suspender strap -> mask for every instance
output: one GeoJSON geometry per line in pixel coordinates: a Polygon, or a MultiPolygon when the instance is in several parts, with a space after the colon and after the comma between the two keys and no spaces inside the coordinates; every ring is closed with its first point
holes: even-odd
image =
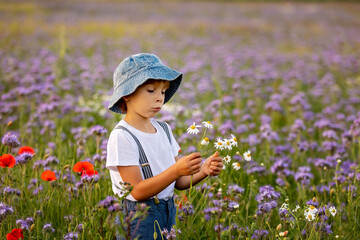
{"type": "Polygon", "coordinates": [[[164,130],[167,136],[170,143],[171,146],[172,144],[171,139],[168,127],[167,127],[166,123],[159,121],[157,121],[159,124],[164,130]]]}
{"type": "Polygon", "coordinates": [[[121,129],[129,133],[134,139],[138,147],[139,153],[139,163],[140,161],[142,171],[145,179],[153,177],[153,175],[151,169],[144,151],[139,141],[135,135],[131,133],[128,129],[122,126],[119,126],[116,128],[121,129]]]}
{"type": "MultiPolygon", "coordinates": [[[[140,142],[137,137],[126,128],[123,126],[118,126],[117,129],[121,129],[127,132],[132,136],[136,143],[138,147],[139,153],[139,161],[141,165],[142,171],[145,179],[153,177],[153,175],[145,153],[140,142]]],[[[171,146],[171,139],[169,130],[165,122],[157,121],[159,124],[164,130],[166,134],[171,146]]]]}

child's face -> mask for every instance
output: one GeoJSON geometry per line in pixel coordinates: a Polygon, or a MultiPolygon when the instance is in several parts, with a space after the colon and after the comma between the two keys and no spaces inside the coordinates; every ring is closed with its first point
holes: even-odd
{"type": "Polygon", "coordinates": [[[164,103],[165,96],[165,92],[167,88],[166,82],[162,81],[158,81],[150,81],[141,86],[132,94],[128,96],[124,97],[126,103],[127,109],[127,115],[137,116],[148,119],[154,117],[161,109],[164,103]]]}

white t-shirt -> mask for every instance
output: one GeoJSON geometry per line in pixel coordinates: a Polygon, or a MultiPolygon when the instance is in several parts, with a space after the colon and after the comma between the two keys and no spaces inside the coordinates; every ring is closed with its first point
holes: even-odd
{"type": "MultiPolygon", "coordinates": [[[[119,186],[119,182],[123,182],[120,174],[116,166],[139,166],[143,179],[144,179],[139,160],[139,152],[138,147],[133,137],[127,132],[121,129],[114,129],[119,125],[123,126],[126,128],[137,137],[143,148],[154,177],[167,169],[175,163],[175,158],[178,154],[180,148],[175,139],[170,128],[167,124],[171,138],[171,146],[167,136],[164,130],[155,119],[151,119],[151,123],[156,129],[156,133],[146,133],[136,129],[123,120],[119,122],[110,134],[107,146],[107,155],[106,166],[110,171],[110,175],[112,183],[113,193],[122,196],[121,191],[115,186],[119,186]]],[[[173,196],[175,181],[157,195],[159,199],[168,198],[173,196]]],[[[130,193],[127,197],[128,200],[136,201],[130,193]]]]}

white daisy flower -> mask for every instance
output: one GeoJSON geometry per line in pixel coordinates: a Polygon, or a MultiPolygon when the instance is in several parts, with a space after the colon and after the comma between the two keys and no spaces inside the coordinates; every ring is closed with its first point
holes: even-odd
{"type": "Polygon", "coordinates": [[[203,121],[202,124],[203,124],[205,128],[212,129],[213,127],[212,123],[209,121],[203,121]]]}
{"type": "Polygon", "coordinates": [[[298,205],[296,205],[295,209],[292,211],[297,212],[298,209],[300,209],[300,206],[298,205]]]}
{"type": "Polygon", "coordinates": [[[314,215],[313,218],[315,218],[315,215],[318,211],[318,209],[313,206],[309,206],[304,212],[305,218],[311,218],[307,216],[310,215],[314,215]]]}
{"type": "Polygon", "coordinates": [[[315,218],[315,214],[310,212],[305,215],[306,220],[311,221],[313,221],[315,218]]]}
{"type": "Polygon", "coordinates": [[[332,207],[329,208],[329,210],[332,216],[335,216],[337,212],[336,208],[332,206],[332,207]]]}
{"type": "Polygon", "coordinates": [[[218,149],[223,150],[225,146],[224,145],[223,141],[219,138],[218,137],[217,142],[214,143],[215,148],[218,149]]]}
{"type": "Polygon", "coordinates": [[[245,152],[244,152],[243,156],[246,161],[251,161],[251,151],[249,150],[245,152]]]}
{"type": "Polygon", "coordinates": [[[228,150],[232,150],[232,146],[229,139],[223,139],[223,141],[225,148],[230,149],[228,150]]]}
{"type": "Polygon", "coordinates": [[[232,165],[235,170],[239,170],[241,167],[239,162],[236,162],[232,164],[232,165]]]}
{"type": "Polygon", "coordinates": [[[238,145],[237,138],[232,134],[231,133],[231,137],[230,141],[231,145],[237,147],[238,145]]]}
{"type": "Polygon", "coordinates": [[[288,204],[284,203],[283,203],[279,209],[280,211],[285,210],[289,209],[288,208],[288,204]]]}
{"type": "Polygon", "coordinates": [[[227,169],[226,168],[224,163],[222,169],[223,170],[227,169]]]}
{"type": "Polygon", "coordinates": [[[227,156],[222,159],[224,160],[226,164],[230,163],[231,159],[231,158],[228,154],[227,156]]]}
{"type": "Polygon", "coordinates": [[[187,130],[188,133],[191,134],[197,134],[199,133],[199,129],[197,129],[201,127],[200,125],[196,125],[194,121],[193,125],[190,126],[187,130]]]}
{"type": "Polygon", "coordinates": [[[201,142],[200,144],[205,146],[209,144],[209,140],[206,136],[201,142]]]}

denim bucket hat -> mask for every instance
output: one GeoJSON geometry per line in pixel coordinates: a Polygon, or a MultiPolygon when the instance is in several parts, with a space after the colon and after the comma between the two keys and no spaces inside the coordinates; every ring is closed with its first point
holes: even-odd
{"type": "Polygon", "coordinates": [[[122,97],[126,96],[132,93],[141,85],[150,79],[159,80],[165,80],[170,81],[169,88],[166,90],[164,104],[170,100],[179,87],[182,80],[182,73],[175,70],[164,65],[156,55],[147,53],[140,53],[138,54],[132,55],[124,59],[118,66],[114,72],[113,79],[113,86],[114,90],[108,106],[109,110],[121,114],[126,114],[118,107],[118,103],[122,97]]]}

